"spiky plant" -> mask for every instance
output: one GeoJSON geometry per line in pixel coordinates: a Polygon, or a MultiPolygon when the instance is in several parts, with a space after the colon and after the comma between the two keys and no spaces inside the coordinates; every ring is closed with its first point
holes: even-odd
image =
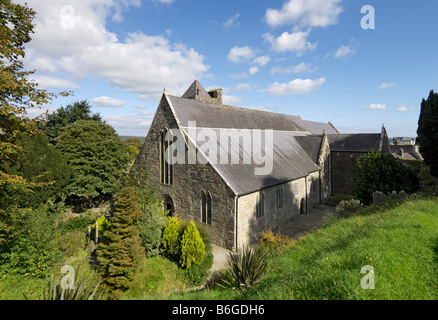
{"type": "Polygon", "coordinates": [[[264,277],[267,266],[266,256],[269,250],[265,250],[261,247],[256,249],[251,248],[247,246],[243,248],[236,253],[230,253],[228,259],[228,266],[219,278],[217,282],[218,285],[225,288],[232,288],[238,290],[248,289],[259,283],[264,277]]]}
{"type": "MultiPolygon", "coordinates": [[[[82,276],[82,278],[75,281],[73,288],[67,288],[62,283],[58,276],[51,274],[50,278],[47,279],[48,283],[48,288],[44,291],[42,299],[43,300],[98,300],[103,296],[104,291],[97,292],[100,284],[100,281],[95,284],[95,279],[97,274],[97,270],[92,276],[92,270],[82,276]]],[[[78,274],[79,268],[75,272],[75,274],[78,274]]],[[[26,295],[23,293],[26,299],[28,299],[26,295]]]]}

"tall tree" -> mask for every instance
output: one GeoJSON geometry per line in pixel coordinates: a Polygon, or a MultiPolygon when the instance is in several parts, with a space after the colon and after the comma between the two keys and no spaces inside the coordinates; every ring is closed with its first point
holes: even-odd
{"type": "Polygon", "coordinates": [[[62,129],[68,125],[80,120],[91,120],[99,122],[103,122],[99,114],[91,113],[91,105],[85,100],[81,101],[77,101],[71,104],[69,104],[65,107],[61,107],[52,113],[47,115],[45,121],[39,122],[39,128],[44,130],[49,139],[49,143],[56,144],[56,139],[60,134],[62,129]]]}
{"type": "Polygon", "coordinates": [[[421,105],[421,109],[418,123],[417,136],[417,142],[419,145],[419,150],[423,157],[426,164],[430,165],[430,172],[432,176],[438,177],[438,94],[431,90],[427,100],[423,99],[421,105]]]}
{"type": "MultiPolygon", "coordinates": [[[[19,134],[31,134],[35,132],[35,123],[26,116],[26,108],[47,104],[58,95],[39,88],[38,84],[30,80],[29,76],[36,71],[24,71],[25,44],[29,42],[34,29],[33,19],[36,13],[31,8],[13,3],[9,0],[0,0],[0,7],[0,137],[0,200],[0,244],[7,240],[11,232],[7,222],[11,211],[18,207],[20,203],[5,201],[5,199],[13,199],[13,197],[6,197],[19,189],[26,190],[36,185],[19,175],[9,173],[9,168],[16,162],[21,149],[16,143],[16,139],[19,134]]],[[[62,91],[62,95],[69,94],[62,91]]]]}
{"type": "Polygon", "coordinates": [[[89,120],[80,120],[65,127],[62,133],[56,140],[56,148],[62,152],[67,159],[68,163],[74,168],[75,175],[71,183],[68,188],[70,196],[77,199],[82,203],[87,203],[91,204],[93,200],[100,200],[111,196],[120,187],[120,180],[127,170],[127,155],[124,147],[114,128],[107,124],[89,120]]]}
{"type": "Polygon", "coordinates": [[[142,215],[139,196],[133,187],[123,187],[117,194],[114,201],[112,217],[110,218],[111,226],[103,235],[97,249],[97,254],[101,272],[105,282],[116,295],[129,288],[134,276],[140,261],[144,254],[144,248],[141,246],[140,231],[137,225],[142,215]]]}

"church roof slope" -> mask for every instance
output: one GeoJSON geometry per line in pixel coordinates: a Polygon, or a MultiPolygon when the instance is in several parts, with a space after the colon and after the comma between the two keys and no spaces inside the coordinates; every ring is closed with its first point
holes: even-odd
{"type": "MultiPolygon", "coordinates": [[[[314,163],[296,140],[294,132],[282,131],[273,131],[273,140],[265,139],[263,133],[259,143],[253,141],[256,139],[254,135],[251,144],[246,146],[238,139],[229,139],[225,146],[221,142],[221,135],[227,132],[227,129],[215,128],[207,128],[208,132],[213,135],[213,139],[209,138],[202,142],[202,154],[227,183],[236,195],[242,195],[250,193],[278,184],[297,179],[306,176],[311,172],[318,171],[320,168],[314,163]],[[265,174],[257,174],[257,168],[266,170],[265,174]],[[256,160],[254,155],[264,155],[263,159],[256,160]],[[238,161],[232,160],[238,149],[238,161]],[[244,163],[244,158],[250,159],[252,161],[244,163]],[[268,154],[272,151],[272,157],[268,154]]],[[[183,128],[193,143],[200,144],[196,141],[201,129],[205,132],[206,128],[183,128]]]]}
{"type": "Polygon", "coordinates": [[[233,128],[256,129],[271,129],[289,131],[299,131],[306,135],[310,133],[305,126],[303,121],[300,117],[239,107],[220,105],[204,102],[167,95],[168,98],[178,118],[181,126],[185,127],[189,126],[189,121],[195,121],[197,127],[218,128],[233,128]]]}
{"type": "Polygon", "coordinates": [[[329,142],[331,151],[346,152],[365,152],[378,151],[381,137],[381,134],[329,134],[328,137],[329,142]]]}

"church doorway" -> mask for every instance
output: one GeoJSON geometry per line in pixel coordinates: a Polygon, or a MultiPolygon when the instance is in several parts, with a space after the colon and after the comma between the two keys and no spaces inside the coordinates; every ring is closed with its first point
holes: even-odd
{"type": "Polygon", "coordinates": [[[169,211],[169,216],[174,216],[175,214],[175,209],[173,200],[170,195],[166,195],[164,198],[163,205],[163,209],[167,211],[169,211]]]}
{"type": "Polygon", "coordinates": [[[305,200],[303,197],[300,202],[300,213],[301,215],[306,213],[305,210],[306,212],[305,204],[305,200]]]}

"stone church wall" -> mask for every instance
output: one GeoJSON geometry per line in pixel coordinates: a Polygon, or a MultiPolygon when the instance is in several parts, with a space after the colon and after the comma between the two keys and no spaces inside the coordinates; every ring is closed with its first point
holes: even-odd
{"type": "Polygon", "coordinates": [[[212,241],[218,245],[230,249],[234,249],[234,243],[235,239],[234,232],[235,228],[234,213],[235,205],[234,194],[231,190],[209,164],[175,164],[173,167],[173,184],[165,184],[160,182],[160,137],[161,131],[165,128],[169,129],[178,127],[166,99],[163,97],[152,123],[148,134],[137,159],[135,165],[142,165],[145,170],[149,173],[151,183],[157,187],[157,196],[163,200],[170,195],[174,205],[175,214],[184,219],[191,220],[201,224],[201,190],[210,193],[212,200],[212,221],[211,225],[203,224],[212,237],[212,241]]]}

